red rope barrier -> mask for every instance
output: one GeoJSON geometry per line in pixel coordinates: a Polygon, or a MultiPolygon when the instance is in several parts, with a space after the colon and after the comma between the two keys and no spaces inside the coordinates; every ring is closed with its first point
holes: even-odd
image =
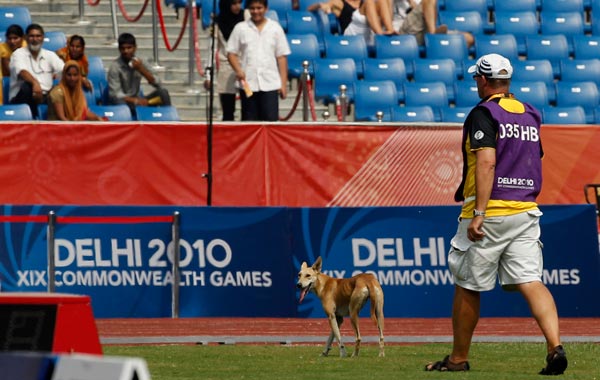
{"type": "Polygon", "coordinates": [[[195,2],[192,2],[193,6],[192,11],[193,9],[192,21],[193,19],[194,45],[194,49],[196,69],[197,69],[199,75],[203,77],[205,76],[204,69],[201,64],[201,60],[199,44],[198,31],[198,16],[196,11],[195,2]]]}
{"type": "MultiPolygon", "coordinates": [[[[57,216],[57,223],[70,224],[128,224],[151,223],[173,223],[173,216],[57,216]]],[[[38,223],[48,223],[48,215],[0,215],[0,223],[27,223],[31,222],[38,223]]]]}
{"type": "Polygon", "coordinates": [[[298,93],[293,104],[292,108],[289,113],[289,114],[282,118],[281,116],[279,119],[281,121],[288,121],[296,110],[297,107],[302,93],[302,82],[300,81],[298,85],[298,93]]]}
{"type": "Polygon", "coordinates": [[[87,1],[88,5],[93,6],[97,6],[100,2],[100,0],[94,0],[96,1],[88,0],[87,1]]]}
{"type": "Polygon", "coordinates": [[[189,10],[186,6],[183,20],[182,27],[175,43],[172,47],[168,39],[166,27],[164,23],[164,19],[162,11],[162,6],[160,5],[160,1],[156,1],[156,8],[160,26],[163,39],[166,49],[170,52],[174,51],[178,46],[181,41],[184,34],[187,23],[189,10]]]}
{"type": "Polygon", "coordinates": [[[131,22],[137,22],[142,16],[146,8],[149,3],[149,0],[145,0],[145,1],[139,13],[136,17],[132,18],[128,15],[125,9],[123,2],[123,0],[118,0],[117,2],[122,14],[126,21],[131,22]]]}

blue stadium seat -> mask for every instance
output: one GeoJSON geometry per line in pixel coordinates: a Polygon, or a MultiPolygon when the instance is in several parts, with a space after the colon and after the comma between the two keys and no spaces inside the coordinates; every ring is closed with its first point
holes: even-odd
{"type": "Polygon", "coordinates": [[[493,8],[495,12],[518,12],[522,11],[531,12],[537,12],[537,0],[520,0],[516,1],[498,0],[494,0],[494,8],[493,8]]]}
{"type": "Polygon", "coordinates": [[[554,102],[555,98],[554,75],[552,65],[549,60],[542,59],[540,60],[517,60],[511,61],[513,68],[513,73],[512,80],[517,82],[540,81],[545,83],[548,91],[548,98],[550,102],[554,102]]]}
{"type": "Polygon", "coordinates": [[[330,58],[350,58],[354,60],[359,79],[363,74],[362,61],[368,58],[367,44],[363,36],[355,35],[350,36],[338,35],[324,35],[325,47],[325,57],[330,58]]]}
{"type": "Polygon", "coordinates": [[[289,78],[299,78],[303,71],[302,61],[309,60],[309,71],[312,75],[313,73],[314,60],[320,58],[320,50],[317,38],[314,34],[291,34],[287,33],[287,38],[291,53],[288,57],[288,74],[289,78]]]}
{"type": "Polygon", "coordinates": [[[592,123],[594,120],[594,111],[600,104],[600,95],[596,83],[592,81],[574,82],[562,81],[556,82],[556,106],[562,107],[565,106],[580,106],[585,110],[587,123],[592,123]]]}
{"type": "Polygon", "coordinates": [[[560,61],[561,80],[572,82],[585,81],[592,80],[600,87],[600,59],[566,59],[560,61]]]}
{"type": "Polygon", "coordinates": [[[65,33],[62,31],[48,31],[44,33],[44,37],[43,48],[52,51],[56,51],[66,46],[67,40],[65,33]]]}
{"type": "Polygon", "coordinates": [[[557,34],[562,34],[566,36],[569,48],[569,53],[573,53],[573,46],[572,37],[575,35],[583,35],[585,32],[583,14],[578,12],[556,12],[542,11],[540,14],[540,34],[546,35],[557,34]]]}
{"type": "Polygon", "coordinates": [[[569,49],[567,39],[564,35],[556,34],[558,35],[530,35],[525,37],[526,48],[527,50],[526,54],[528,60],[543,59],[548,59],[552,64],[554,76],[558,77],[560,73],[559,60],[569,58],[569,49]]]}
{"type": "Polygon", "coordinates": [[[546,84],[540,81],[524,81],[520,82],[516,81],[511,81],[510,90],[518,100],[529,103],[538,109],[542,109],[542,108],[550,105],[549,101],[548,92],[546,84]]]}
{"type": "Polygon", "coordinates": [[[392,109],[392,121],[397,122],[435,122],[436,120],[435,113],[431,107],[426,105],[419,106],[397,106],[392,109]]]}
{"type": "Polygon", "coordinates": [[[4,103],[8,103],[10,99],[9,100],[10,81],[10,77],[2,77],[2,85],[3,97],[3,101],[4,103]]]}
{"type": "Polygon", "coordinates": [[[47,120],[48,118],[48,105],[46,104],[38,104],[37,107],[38,117],[37,115],[37,120],[47,120]]]}
{"type": "Polygon", "coordinates": [[[34,120],[30,109],[28,105],[24,104],[5,104],[0,106],[0,120],[7,121],[29,121],[34,120]]]}
{"type": "Polygon", "coordinates": [[[104,89],[108,87],[106,75],[106,71],[104,67],[103,62],[100,56],[88,55],[88,80],[90,80],[92,84],[94,89],[95,99],[95,103],[100,103],[104,89]]]}
{"type": "Polygon", "coordinates": [[[24,6],[17,6],[13,7],[9,6],[2,6],[0,9],[0,30],[5,31],[9,26],[13,24],[19,24],[25,32],[27,26],[32,23],[31,16],[28,8],[24,6]]]}
{"type": "Polygon", "coordinates": [[[583,0],[541,0],[541,12],[547,11],[568,12],[573,11],[583,13],[584,11],[584,4],[583,0]]]}
{"type": "Polygon", "coordinates": [[[274,10],[277,14],[279,19],[279,23],[280,23],[283,29],[287,31],[287,12],[293,11],[292,5],[292,1],[288,0],[268,0],[268,10],[274,10]]]}
{"type": "Polygon", "coordinates": [[[463,34],[425,34],[425,54],[427,59],[444,59],[448,58],[454,60],[457,78],[462,72],[462,61],[468,58],[469,54],[465,39],[463,34]]]}
{"type": "Polygon", "coordinates": [[[390,110],[398,104],[398,100],[396,87],[393,82],[389,80],[379,81],[373,81],[364,80],[355,82],[355,95],[354,99],[355,107],[355,121],[377,121],[376,112],[381,110],[384,114],[392,112],[390,110]]]}
{"type": "Polygon", "coordinates": [[[439,81],[444,83],[448,89],[446,91],[448,100],[453,103],[454,99],[454,85],[457,79],[456,70],[454,62],[452,59],[422,59],[414,61],[414,78],[415,82],[435,82],[439,81]]]}
{"type": "Polygon", "coordinates": [[[524,55],[526,52],[525,36],[538,34],[539,30],[539,22],[537,16],[534,12],[495,12],[495,34],[513,34],[517,42],[518,51],[520,55],[524,55]]]}
{"type": "Polygon", "coordinates": [[[587,124],[585,112],[583,108],[578,106],[570,106],[568,107],[545,107],[541,110],[542,116],[542,122],[545,124],[587,124]]]}
{"type": "Polygon", "coordinates": [[[352,101],[354,94],[354,82],[357,82],[355,61],[350,58],[321,58],[314,61],[315,73],[315,82],[314,86],[315,92],[315,100],[322,101],[325,105],[335,101],[335,97],[339,95],[339,89],[342,84],[346,85],[348,98],[352,101]]]}
{"type": "Polygon", "coordinates": [[[407,34],[403,35],[375,35],[375,57],[380,58],[400,58],[404,60],[408,77],[412,77],[413,73],[413,67],[412,63],[414,60],[419,58],[419,47],[416,39],[414,35],[407,34]]]}
{"type": "Polygon", "coordinates": [[[442,82],[408,82],[404,84],[404,104],[407,106],[418,106],[427,105],[433,108],[438,108],[448,106],[449,102],[446,89],[446,85],[442,82]]]}
{"type": "Polygon", "coordinates": [[[493,3],[491,0],[453,0],[445,2],[444,11],[457,12],[476,11],[480,14],[483,25],[484,31],[489,32],[493,32],[492,26],[494,25],[488,23],[489,17],[489,10],[493,3]]]}
{"type": "Polygon", "coordinates": [[[323,39],[323,32],[317,18],[317,14],[312,12],[295,10],[287,12],[287,34],[301,35],[306,34],[311,34],[317,37],[319,44],[320,52],[325,52],[325,47],[323,39]]]}
{"type": "Polygon", "coordinates": [[[134,120],[130,109],[127,105],[121,104],[119,105],[89,105],[88,108],[97,115],[101,117],[106,117],[110,121],[132,121],[134,120]]]}
{"type": "Polygon", "coordinates": [[[374,81],[375,80],[392,80],[394,83],[398,92],[398,100],[403,100],[403,96],[402,91],[403,85],[407,80],[407,75],[404,61],[399,58],[371,58],[363,61],[364,73],[364,80],[374,81]]]}
{"type": "Polygon", "coordinates": [[[455,84],[455,102],[456,107],[474,107],[481,100],[479,96],[476,81],[466,77],[463,81],[457,81],[455,84]]]}
{"type": "Polygon", "coordinates": [[[465,120],[472,108],[473,107],[444,107],[439,109],[440,115],[440,121],[443,122],[464,123],[465,120]]]}
{"type": "Polygon", "coordinates": [[[502,55],[512,61],[517,60],[519,56],[517,42],[515,36],[512,34],[499,34],[493,35],[481,34],[476,36],[475,37],[475,56],[480,57],[487,54],[494,53],[502,55]]]}
{"type": "Polygon", "coordinates": [[[148,122],[155,121],[165,122],[174,121],[181,121],[175,106],[169,105],[171,106],[148,107],[136,106],[136,117],[138,121],[144,121],[148,122]]]}
{"type": "Polygon", "coordinates": [[[457,30],[469,32],[473,34],[481,34],[485,32],[484,28],[483,21],[479,12],[475,11],[439,11],[439,24],[446,24],[449,30],[457,30]]]}
{"type": "Polygon", "coordinates": [[[579,36],[573,36],[572,40],[573,42],[573,55],[574,59],[595,59],[600,57],[600,35],[591,36],[587,35],[581,35],[579,36]]]}

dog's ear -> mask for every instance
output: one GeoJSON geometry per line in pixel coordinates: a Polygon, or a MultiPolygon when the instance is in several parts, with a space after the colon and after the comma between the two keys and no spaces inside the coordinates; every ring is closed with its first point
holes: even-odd
{"type": "Polygon", "coordinates": [[[301,270],[303,270],[307,268],[307,263],[305,262],[304,261],[301,265],[301,270]]]}
{"type": "Polygon", "coordinates": [[[322,268],[322,260],[320,256],[319,256],[315,262],[312,266],[312,267],[315,271],[320,273],[322,268]]]}

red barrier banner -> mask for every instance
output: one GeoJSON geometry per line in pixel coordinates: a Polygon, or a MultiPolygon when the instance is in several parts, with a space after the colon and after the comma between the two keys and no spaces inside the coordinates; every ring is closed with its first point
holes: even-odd
{"type": "MultiPolygon", "coordinates": [[[[437,205],[450,205],[462,172],[460,145],[461,127],[457,125],[409,126],[378,124],[304,123],[240,124],[224,123],[213,126],[213,172],[212,204],[216,206],[287,206],[291,207],[437,205]]],[[[44,122],[40,123],[1,123],[0,179],[4,185],[0,197],[1,204],[122,205],[206,205],[207,181],[203,176],[207,171],[207,125],[191,123],[89,123],[71,124],[44,122]]],[[[539,201],[546,204],[584,203],[583,185],[600,181],[600,126],[543,126],[542,139],[545,153],[543,189],[539,201]]]]}

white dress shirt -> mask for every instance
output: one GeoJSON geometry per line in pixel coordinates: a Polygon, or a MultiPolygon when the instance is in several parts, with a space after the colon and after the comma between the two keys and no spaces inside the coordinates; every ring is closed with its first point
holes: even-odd
{"type": "Polygon", "coordinates": [[[41,48],[35,60],[27,47],[23,47],[16,50],[11,56],[9,67],[10,69],[10,82],[9,99],[12,99],[18,92],[24,80],[19,77],[19,73],[23,70],[27,71],[39,81],[42,91],[45,93],[49,92],[52,87],[55,73],[60,78],[64,63],[54,52],[41,48]]]}
{"type": "Polygon", "coordinates": [[[233,30],[227,44],[227,52],[235,54],[239,57],[241,65],[246,77],[246,81],[250,87],[252,91],[270,91],[279,90],[282,84],[278,69],[277,58],[283,56],[288,56],[291,52],[285,34],[279,23],[267,18],[266,24],[260,32],[255,24],[250,20],[238,23],[233,30]]]}

